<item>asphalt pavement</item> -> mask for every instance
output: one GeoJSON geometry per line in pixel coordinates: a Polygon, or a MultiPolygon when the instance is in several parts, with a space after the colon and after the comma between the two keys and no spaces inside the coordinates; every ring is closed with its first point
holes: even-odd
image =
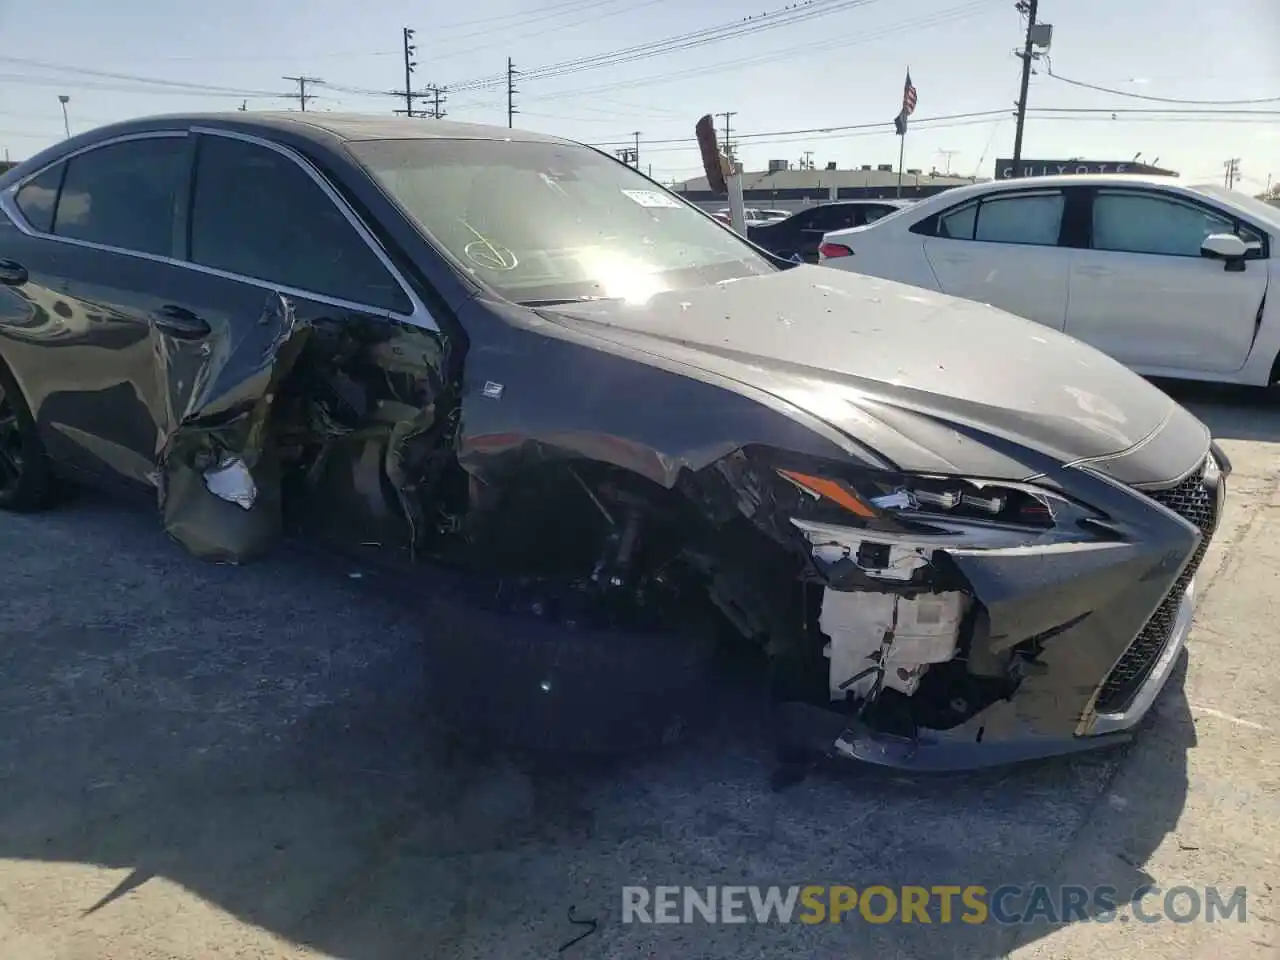
{"type": "Polygon", "coordinates": [[[366,570],[286,549],[242,569],[197,562],[164,537],[154,512],[89,494],[45,516],[0,518],[0,956],[34,960],[189,958],[686,958],[1125,957],[1229,960],[1280,954],[1280,912],[1271,886],[1280,881],[1280,655],[1280,403],[1254,393],[1173,390],[1213,427],[1235,464],[1226,517],[1199,577],[1200,604],[1187,659],[1137,743],[1116,751],[977,776],[921,781],[866,773],[818,774],[782,792],[772,791],[768,724],[748,680],[727,692],[716,723],[683,745],[609,764],[564,764],[462,749],[434,729],[424,702],[420,644],[431,628],[418,597],[366,570]],[[1075,884],[1248,887],[1245,923],[871,924],[855,918],[838,925],[630,925],[619,922],[623,885],[806,884],[1075,884]]]}

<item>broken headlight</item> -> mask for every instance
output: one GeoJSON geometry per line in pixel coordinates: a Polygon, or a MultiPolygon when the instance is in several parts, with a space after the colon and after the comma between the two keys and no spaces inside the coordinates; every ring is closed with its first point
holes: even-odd
{"type": "Polygon", "coordinates": [[[978,548],[989,548],[1094,539],[1104,531],[1093,524],[1106,518],[1086,506],[1049,489],[1016,482],[994,482],[959,477],[906,475],[861,471],[853,478],[834,478],[779,467],[775,473],[801,494],[791,519],[814,543],[815,528],[855,527],[861,539],[876,542],[978,548]]]}

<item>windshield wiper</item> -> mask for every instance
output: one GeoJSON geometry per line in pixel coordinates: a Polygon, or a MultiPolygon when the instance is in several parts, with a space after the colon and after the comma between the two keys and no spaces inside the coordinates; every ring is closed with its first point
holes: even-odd
{"type": "Polygon", "coordinates": [[[535,299],[516,301],[518,305],[535,308],[571,304],[611,300],[615,298],[600,296],[581,296],[579,297],[535,299]]]}

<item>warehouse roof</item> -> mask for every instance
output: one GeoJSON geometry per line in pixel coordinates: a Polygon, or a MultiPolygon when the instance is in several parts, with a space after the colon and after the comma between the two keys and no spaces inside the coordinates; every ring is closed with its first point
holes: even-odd
{"type": "MultiPolygon", "coordinates": [[[[810,170],[793,170],[744,172],[742,176],[743,189],[749,191],[787,190],[828,188],[833,185],[839,188],[885,187],[896,186],[898,179],[897,171],[853,169],[847,170],[814,169],[810,170]]],[[[947,187],[974,183],[976,178],[941,175],[903,173],[902,182],[904,186],[928,186],[947,187]]],[[[696,177],[675,186],[678,192],[705,191],[709,189],[706,177],[696,177]]]]}

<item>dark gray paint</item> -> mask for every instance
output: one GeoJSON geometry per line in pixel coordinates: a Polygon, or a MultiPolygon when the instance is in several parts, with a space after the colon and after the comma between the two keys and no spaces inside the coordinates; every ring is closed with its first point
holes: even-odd
{"type": "Polygon", "coordinates": [[[1183,475],[1202,459],[1208,444],[1208,432],[1158,389],[1107,356],[1064,335],[987,306],[888,281],[814,267],[799,267],[776,275],[659,295],[641,306],[606,300],[558,310],[562,322],[576,329],[762,391],[806,411],[866,445],[904,469],[963,473],[1020,480],[1029,474],[1005,456],[992,457],[983,445],[946,427],[977,429],[1057,462],[1116,457],[1126,451],[1147,448],[1147,456],[1123,456],[1126,482],[1161,482],[1183,475]],[[1167,429],[1175,439],[1152,443],[1167,429]]]}

